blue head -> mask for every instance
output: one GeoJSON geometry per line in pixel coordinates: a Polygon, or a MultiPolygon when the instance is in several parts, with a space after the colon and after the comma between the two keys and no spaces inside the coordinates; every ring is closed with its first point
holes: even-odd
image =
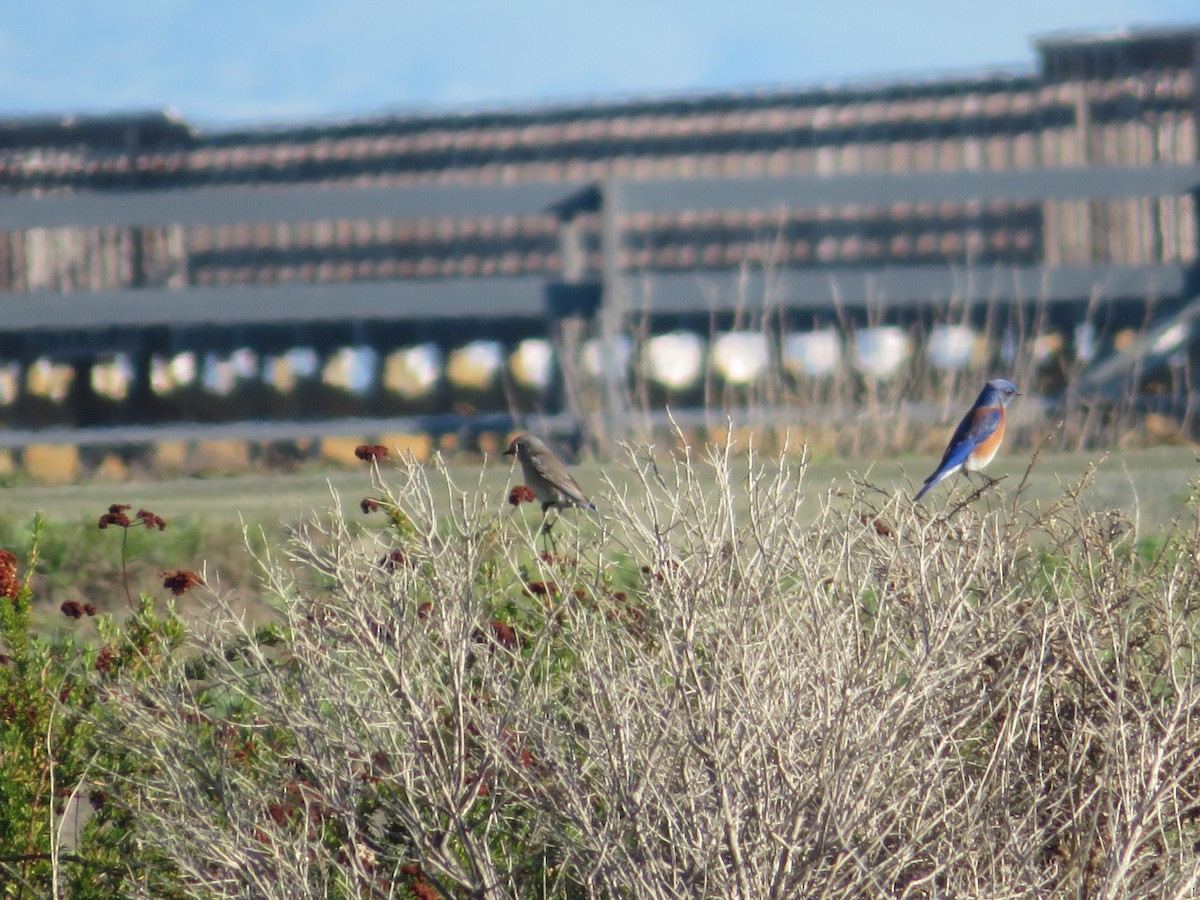
{"type": "Polygon", "coordinates": [[[1021,393],[1013,383],[1003,378],[997,378],[988,382],[983,389],[976,402],[976,406],[983,407],[989,407],[998,406],[1002,408],[1007,406],[1010,401],[1021,393]]]}

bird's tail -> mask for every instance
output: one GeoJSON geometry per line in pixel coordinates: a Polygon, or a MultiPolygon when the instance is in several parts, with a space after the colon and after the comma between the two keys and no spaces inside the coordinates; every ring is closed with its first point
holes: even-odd
{"type": "Polygon", "coordinates": [[[928,479],[927,479],[921,489],[914,495],[913,500],[915,502],[920,501],[925,494],[936,484],[941,480],[932,476],[928,479]]]}

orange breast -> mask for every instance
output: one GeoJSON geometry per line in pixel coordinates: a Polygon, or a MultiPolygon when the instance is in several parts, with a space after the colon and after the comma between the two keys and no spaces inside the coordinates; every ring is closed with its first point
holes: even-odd
{"type": "Polygon", "coordinates": [[[1000,421],[994,432],[987,438],[979,443],[970,453],[964,467],[968,471],[979,471],[989,463],[996,454],[1004,436],[1006,418],[1003,411],[1001,411],[1000,421]]]}

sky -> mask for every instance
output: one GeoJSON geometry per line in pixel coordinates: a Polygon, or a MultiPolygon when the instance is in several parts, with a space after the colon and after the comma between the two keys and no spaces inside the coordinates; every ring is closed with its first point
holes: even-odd
{"type": "Polygon", "coordinates": [[[983,69],[1030,69],[1035,61],[1031,37],[1049,32],[1200,23],[1198,0],[822,0],[588,0],[425,0],[285,0],[48,0],[44,3],[10,3],[0,21],[0,117],[172,110],[199,127],[332,121],[412,111],[435,112],[910,77],[983,69]]]}

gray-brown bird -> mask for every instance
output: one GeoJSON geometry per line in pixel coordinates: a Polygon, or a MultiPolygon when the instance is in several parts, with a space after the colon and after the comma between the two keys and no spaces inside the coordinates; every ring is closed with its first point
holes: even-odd
{"type": "Polygon", "coordinates": [[[574,506],[594,511],[596,507],[588,498],[562,462],[541,439],[527,432],[522,432],[514,437],[504,455],[516,457],[522,468],[525,484],[533,490],[542,507],[543,516],[552,508],[563,510],[574,506]]]}

